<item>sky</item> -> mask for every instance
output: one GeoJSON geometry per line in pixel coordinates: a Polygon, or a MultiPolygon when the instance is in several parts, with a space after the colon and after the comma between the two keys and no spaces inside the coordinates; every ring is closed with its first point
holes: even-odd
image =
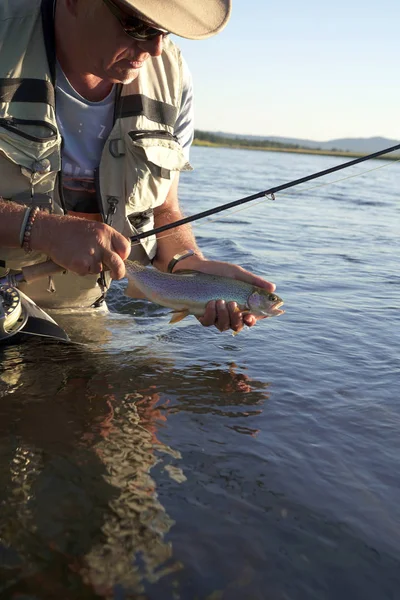
{"type": "Polygon", "coordinates": [[[195,93],[195,125],[197,129],[254,135],[291,137],[321,141],[347,137],[365,137],[382,136],[400,141],[400,0],[334,0],[301,0],[233,0],[232,16],[224,31],[209,40],[194,41],[175,38],[189,65],[193,77],[195,93]]]}

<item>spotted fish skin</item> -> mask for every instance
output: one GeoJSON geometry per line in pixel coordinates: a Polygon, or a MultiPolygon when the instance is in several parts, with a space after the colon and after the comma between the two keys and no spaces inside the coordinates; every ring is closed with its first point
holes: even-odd
{"type": "Polygon", "coordinates": [[[134,289],[130,289],[130,283],[140,289],[147,299],[159,305],[167,307],[180,314],[173,321],[179,320],[189,314],[200,316],[204,314],[207,303],[212,300],[222,299],[228,302],[232,301],[236,302],[240,310],[250,312],[258,316],[271,317],[284,313],[278,308],[284,303],[280,297],[261,288],[233,278],[203,273],[196,271],[181,271],[175,274],[164,273],[152,268],[145,267],[136,262],[126,261],[126,275],[128,279],[128,286],[125,293],[129,296],[135,296],[134,289]]]}

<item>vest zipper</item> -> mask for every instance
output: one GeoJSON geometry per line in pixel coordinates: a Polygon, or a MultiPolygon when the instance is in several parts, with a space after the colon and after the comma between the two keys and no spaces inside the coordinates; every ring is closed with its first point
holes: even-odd
{"type": "Polygon", "coordinates": [[[101,201],[100,182],[100,168],[96,168],[94,174],[94,180],[96,192],[96,199],[99,210],[105,224],[112,226],[113,217],[116,212],[119,201],[117,197],[111,196],[107,198],[108,209],[106,214],[105,212],[102,200],[101,201]]]}
{"type": "MultiPolygon", "coordinates": [[[[105,213],[101,196],[100,187],[100,166],[95,169],[94,176],[94,180],[96,192],[96,198],[97,204],[101,214],[104,223],[110,226],[112,225],[113,217],[117,209],[118,199],[114,197],[110,197],[107,201],[109,206],[107,213],[105,213]]],[[[117,112],[117,108],[122,90],[122,84],[116,84],[117,86],[113,117],[113,126],[118,118],[117,112]]]]}
{"type": "Polygon", "coordinates": [[[122,91],[122,84],[116,84],[117,86],[115,98],[114,108],[113,117],[113,125],[115,125],[116,121],[119,116],[120,108],[120,102],[122,91]]]}
{"type": "Polygon", "coordinates": [[[65,215],[67,214],[67,210],[66,208],[64,195],[63,188],[63,176],[62,167],[61,169],[58,173],[57,177],[58,189],[60,203],[64,214],[65,215]]]}
{"type": "Polygon", "coordinates": [[[119,201],[116,197],[110,197],[106,200],[109,206],[106,217],[105,221],[107,225],[112,226],[113,218],[113,217],[116,212],[119,201]]]}
{"type": "Polygon", "coordinates": [[[43,121],[12,118],[0,118],[0,126],[9,131],[15,134],[31,141],[42,143],[46,142],[53,138],[57,136],[57,130],[50,124],[43,121]],[[43,126],[49,128],[52,132],[52,136],[43,138],[41,137],[33,136],[25,132],[20,130],[16,125],[34,125],[43,126]]]}
{"type": "Polygon", "coordinates": [[[163,130],[157,131],[139,130],[137,131],[133,131],[129,132],[129,136],[130,136],[132,140],[139,139],[149,138],[162,139],[167,139],[175,141],[179,143],[177,136],[174,135],[167,131],[163,130]]]}
{"type": "MultiPolygon", "coordinates": [[[[105,223],[112,227],[113,217],[117,209],[117,204],[118,206],[119,200],[115,197],[111,197],[107,200],[109,207],[107,213],[105,217],[105,223]]],[[[97,302],[104,300],[107,289],[106,279],[104,271],[101,271],[98,281],[98,285],[99,285],[102,292],[102,296],[97,302]]],[[[98,168],[97,170],[96,170],[98,175],[98,168]]],[[[103,217],[104,219],[104,212],[103,217]]]]}

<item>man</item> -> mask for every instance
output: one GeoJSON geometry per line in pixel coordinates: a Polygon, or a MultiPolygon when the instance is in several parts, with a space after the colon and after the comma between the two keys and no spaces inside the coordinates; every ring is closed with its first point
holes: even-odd
{"type": "MultiPolygon", "coordinates": [[[[152,236],[137,244],[134,235],[182,218],[178,200],[179,171],[191,169],[187,162],[188,149],[193,137],[191,79],[178,49],[168,36],[169,32],[192,39],[208,38],[221,30],[229,18],[231,0],[59,0],[0,0],[0,196],[0,264],[5,269],[17,270],[49,258],[68,272],[53,276],[51,285],[45,280],[20,288],[42,307],[88,307],[100,302],[112,278],[120,280],[125,274],[124,260],[130,257],[165,271],[177,266],[172,257],[183,254],[182,268],[234,277],[274,291],[275,286],[236,265],[204,259],[188,226],[176,228],[168,235],[152,236]]],[[[256,323],[255,315],[242,315],[235,304],[217,300],[209,303],[200,322],[205,326],[215,325],[219,330],[238,330],[256,323]]]]}

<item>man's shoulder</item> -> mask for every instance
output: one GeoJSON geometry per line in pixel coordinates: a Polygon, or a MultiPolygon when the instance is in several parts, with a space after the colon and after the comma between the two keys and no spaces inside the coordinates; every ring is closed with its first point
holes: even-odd
{"type": "Polygon", "coordinates": [[[181,52],[179,47],[169,36],[163,40],[163,48],[164,52],[168,53],[174,57],[175,59],[179,59],[180,61],[181,56],[181,52]]]}
{"type": "Polygon", "coordinates": [[[180,48],[175,41],[168,37],[164,42],[164,50],[173,54],[174,58],[179,61],[181,66],[183,82],[184,87],[189,87],[192,85],[191,80],[191,73],[188,64],[185,59],[180,48]]]}
{"type": "Polygon", "coordinates": [[[11,19],[20,19],[29,17],[36,14],[40,11],[41,0],[0,0],[0,21],[5,21],[11,19]]]}

